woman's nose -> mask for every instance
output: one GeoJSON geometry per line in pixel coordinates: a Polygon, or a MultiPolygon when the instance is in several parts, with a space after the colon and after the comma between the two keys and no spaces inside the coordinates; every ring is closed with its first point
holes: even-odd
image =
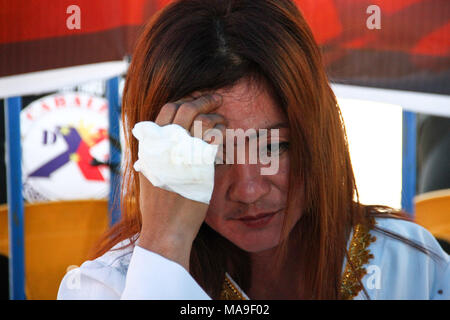
{"type": "Polygon", "coordinates": [[[249,204],[256,202],[270,192],[270,184],[266,176],[261,175],[261,166],[256,164],[233,164],[230,169],[232,178],[232,182],[227,193],[229,200],[249,204]]]}

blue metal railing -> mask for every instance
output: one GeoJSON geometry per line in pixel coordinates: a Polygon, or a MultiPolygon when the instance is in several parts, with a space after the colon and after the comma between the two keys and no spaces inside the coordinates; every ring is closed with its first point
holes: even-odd
{"type": "Polygon", "coordinates": [[[109,130],[110,152],[110,182],[110,190],[108,206],[108,210],[110,214],[110,224],[111,226],[120,220],[120,163],[121,159],[120,136],[120,126],[119,122],[120,116],[119,89],[119,78],[116,77],[107,81],[106,88],[106,94],[109,105],[109,130]]]}
{"type": "Polygon", "coordinates": [[[405,111],[403,113],[403,122],[402,133],[403,137],[402,150],[402,195],[401,199],[402,209],[412,216],[414,215],[414,197],[416,193],[416,139],[417,141],[416,132],[416,113],[405,111]]]}
{"type": "Polygon", "coordinates": [[[24,234],[24,213],[22,193],[21,147],[20,130],[20,114],[22,101],[20,97],[13,97],[5,100],[5,121],[6,143],[7,190],[8,212],[9,242],[9,268],[10,298],[16,300],[25,300],[25,279],[24,234]]]}

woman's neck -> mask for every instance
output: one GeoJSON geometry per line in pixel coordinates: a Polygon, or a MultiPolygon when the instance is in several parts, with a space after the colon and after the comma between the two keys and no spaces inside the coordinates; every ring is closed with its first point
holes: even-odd
{"type": "Polygon", "coordinates": [[[301,270],[300,259],[298,250],[288,250],[289,254],[279,270],[275,270],[277,256],[276,251],[277,247],[261,252],[250,254],[251,268],[251,273],[250,288],[247,294],[249,298],[258,300],[265,299],[300,299],[300,280],[301,270]]]}

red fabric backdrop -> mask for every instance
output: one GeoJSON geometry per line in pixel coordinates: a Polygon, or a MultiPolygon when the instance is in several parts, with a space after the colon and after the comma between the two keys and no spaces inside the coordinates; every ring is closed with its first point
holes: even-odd
{"type": "MultiPolygon", "coordinates": [[[[330,77],[333,82],[450,94],[450,0],[295,0],[311,27],[317,41],[321,45],[330,77]],[[366,21],[370,15],[365,10],[371,5],[378,5],[381,10],[381,29],[368,30],[366,21]]],[[[133,45],[142,26],[155,11],[167,4],[169,0],[0,0],[0,76],[10,75],[104,61],[120,60],[126,55],[132,55],[133,45]],[[66,21],[70,14],[66,13],[67,7],[74,4],[81,8],[81,29],[68,30],[66,21]]]]}

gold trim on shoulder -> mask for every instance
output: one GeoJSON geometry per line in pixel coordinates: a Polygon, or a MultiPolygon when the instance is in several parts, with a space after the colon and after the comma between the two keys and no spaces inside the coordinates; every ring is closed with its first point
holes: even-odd
{"type": "MultiPolygon", "coordinates": [[[[343,275],[341,285],[341,298],[345,300],[350,300],[357,296],[362,289],[363,289],[360,282],[363,277],[367,272],[364,265],[368,263],[373,256],[368,248],[370,244],[376,240],[376,237],[370,234],[370,228],[361,224],[357,224],[354,228],[353,236],[349,248],[349,261],[347,261],[343,275]],[[351,266],[353,266],[353,270],[351,266]]],[[[372,219],[372,225],[375,223],[372,219]]]]}
{"type": "MultiPolygon", "coordinates": [[[[353,235],[349,247],[349,253],[350,261],[347,261],[343,274],[341,285],[341,299],[350,300],[357,296],[362,289],[360,281],[367,272],[364,265],[368,263],[373,256],[368,248],[370,244],[376,240],[376,237],[370,234],[370,228],[361,224],[357,224],[353,230],[353,235]],[[353,265],[354,270],[352,270],[351,265],[353,265]]],[[[225,275],[220,298],[222,300],[247,300],[244,293],[231,282],[227,275],[225,275]]],[[[372,219],[372,226],[375,222],[372,219]]]]}
{"type": "Polygon", "coordinates": [[[230,280],[227,275],[225,275],[220,298],[222,300],[247,300],[243,294],[230,280]]]}

